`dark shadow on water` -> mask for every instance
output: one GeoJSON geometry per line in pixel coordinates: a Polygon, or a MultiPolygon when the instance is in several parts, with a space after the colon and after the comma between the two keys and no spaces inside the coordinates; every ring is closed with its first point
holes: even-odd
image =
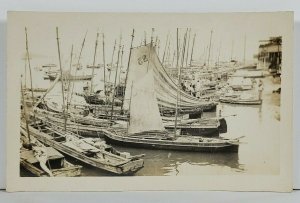
{"type": "MultiPolygon", "coordinates": [[[[151,150],[145,149],[127,148],[115,146],[118,150],[130,152],[133,155],[144,153],[145,154],[144,161],[145,161],[144,166],[141,170],[136,173],[137,176],[163,176],[170,175],[174,176],[178,175],[183,171],[180,171],[180,166],[185,165],[194,169],[190,170],[201,170],[201,167],[217,167],[225,170],[223,174],[227,174],[228,169],[229,169],[235,172],[244,172],[244,165],[239,163],[239,157],[238,153],[214,153],[216,154],[208,153],[186,152],[169,151],[165,150],[151,150]]],[[[67,156],[66,155],[66,159],[73,164],[83,166],[81,176],[116,176],[113,174],[96,168],[88,165],[71,157],[67,156]]],[[[35,177],[31,173],[27,171],[23,168],[21,168],[20,176],[25,177],[35,177]]]]}
{"type": "Polygon", "coordinates": [[[140,149],[130,148],[116,147],[122,151],[127,151],[133,154],[138,154],[143,153],[147,156],[144,157],[145,162],[145,166],[142,170],[137,173],[137,175],[148,176],[158,176],[169,175],[169,172],[176,171],[176,174],[170,174],[175,175],[180,173],[179,167],[182,165],[186,165],[193,168],[192,170],[200,169],[200,167],[204,167],[211,166],[209,167],[229,168],[237,172],[244,172],[244,165],[239,163],[239,157],[238,153],[205,153],[189,152],[185,152],[162,150],[158,150],[140,149]]]}

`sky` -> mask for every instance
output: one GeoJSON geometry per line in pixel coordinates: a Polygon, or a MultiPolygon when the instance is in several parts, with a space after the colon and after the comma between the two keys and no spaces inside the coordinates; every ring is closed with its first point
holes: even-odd
{"type": "MultiPolygon", "coordinates": [[[[253,61],[253,55],[258,53],[259,40],[265,40],[272,36],[281,36],[283,32],[282,27],[285,22],[282,17],[286,13],[224,13],[196,14],[148,13],[131,14],[111,13],[56,13],[22,12],[10,12],[8,18],[8,54],[15,60],[10,64],[24,69],[25,43],[25,27],[27,27],[28,33],[28,43],[32,67],[39,66],[49,63],[53,63],[58,64],[58,56],[56,34],[56,27],[58,27],[63,69],[68,69],[72,44],[74,47],[74,54],[78,56],[85,33],[87,33],[85,45],[83,50],[81,62],[84,66],[92,64],[94,55],[96,36],[97,32],[104,33],[105,53],[106,64],[111,62],[114,43],[115,39],[117,42],[117,49],[114,56],[114,61],[116,64],[117,52],[121,40],[121,45],[124,45],[123,65],[126,67],[130,46],[132,30],[135,29],[133,42],[133,46],[139,46],[146,36],[147,42],[150,42],[152,30],[154,27],[153,38],[159,37],[160,43],[160,57],[162,57],[167,37],[169,34],[171,54],[176,47],[176,31],[179,27],[179,39],[182,44],[184,32],[187,28],[191,28],[191,33],[190,48],[192,45],[192,37],[196,34],[193,58],[197,60],[204,56],[205,49],[208,50],[211,35],[211,49],[210,58],[215,61],[220,53],[220,61],[229,61],[232,54],[234,59],[242,61],[244,56],[244,46],[246,43],[246,61],[253,61]]],[[[102,48],[103,39],[101,33],[98,39],[98,45],[96,57],[96,64],[103,63],[103,56],[102,48]]],[[[204,58],[207,58],[207,50],[204,58]]]]}

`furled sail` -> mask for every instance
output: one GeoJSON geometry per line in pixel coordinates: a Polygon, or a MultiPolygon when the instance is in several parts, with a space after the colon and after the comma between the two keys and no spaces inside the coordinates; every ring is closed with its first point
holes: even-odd
{"type": "Polygon", "coordinates": [[[154,85],[153,72],[151,69],[146,75],[138,80],[132,84],[132,91],[130,105],[130,122],[128,132],[130,134],[138,133],[146,131],[165,131],[163,124],[162,119],[160,115],[155,91],[154,90],[154,85]]]}
{"type": "MultiPolygon", "coordinates": [[[[154,87],[159,105],[165,107],[175,108],[176,104],[177,88],[176,82],[172,80],[165,70],[160,61],[155,51],[155,47],[150,44],[138,47],[132,49],[130,61],[127,81],[125,95],[125,99],[123,108],[128,109],[129,105],[130,95],[131,89],[129,88],[131,84],[143,77],[149,70],[153,70],[154,83],[154,87]]],[[[183,91],[180,91],[180,95],[179,108],[189,108],[200,107],[203,105],[208,105],[212,103],[210,102],[202,101],[190,95],[183,91]]]]}

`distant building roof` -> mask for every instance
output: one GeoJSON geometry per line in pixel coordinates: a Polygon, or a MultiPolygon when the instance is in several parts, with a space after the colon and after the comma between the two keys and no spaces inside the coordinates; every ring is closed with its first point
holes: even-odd
{"type": "Polygon", "coordinates": [[[264,43],[259,45],[259,48],[262,48],[274,45],[281,45],[282,43],[282,37],[280,36],[276,37],[270,37],[269,40],[261,40],[261,42],[266,42],[264,43]]]}

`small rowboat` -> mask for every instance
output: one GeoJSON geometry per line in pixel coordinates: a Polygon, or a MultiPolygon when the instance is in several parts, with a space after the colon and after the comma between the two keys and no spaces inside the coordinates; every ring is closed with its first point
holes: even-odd
{"type": "MultiPolygon", "coordinates": [[[[35,139],[35,144],[36,142],[44,152],[45,151],[47,161],[46,161],[45,165],[51,172],[54,177],[69,177],[80,176],[82,166],[78,165],[74,165],[67,161],[63,155],[53,148],[44,146],[43,144],[36,140],[35,139]]],[[[29,142],[26,131],[21,128],[21,140],[26,142],[22,144],[20,151],[20,165],[30,172],[36,176],[41,177],[47,177],[51,176],[41,167],[41,164],[37,157],[37,156],[32,148],[27,148],[34,143],[28,144],[29,142]]]]}
{"type": "MultiPolygon", "coordinates": [[[[80,176],[82,167],[78,165],[74,165],[67,161],[63,155],[53,148],[51,147],[46,147],[46,149],[48,156],[47,165],[48,167],[51,171],[54,177],[69,177],[80,176]]],[[[39,161],[35,158],[33,150],[28,150],[24,148],[22,148],[20,152],[20,163],[22,167],[29,171],[36,176],[41,177],[47,177],[50,175],[44,171],[40,166],[39,161]]]]}
{"type": "MultiPolygon", "coordinates": [[[[87,164],[106,171],[110,172],[114,174],[123,175],[131,175],[143,168],[144,164],[143,155],[132,156],[128,153],[124,152],[120,152],[116,150],[110,146],[105,144],[106,143],[99,139],[84,138],[71,132],[65,131],[60,127],[52,124],[52,126],[47,125],[43,122],[35,120],[34,124],[30,124],[29,127],[30,134],[44,144],[50,146],[63,153],[87,164]]],[[[23,122],[22,127],[25,128],[25,124],[23,122]]]]}
{"type": "MultiPolygon", "coordinates": [[[[79,80],[91,80],[93,76],[91,75],[80,75],[76,76],[70,75],[66,75],[62,77],[66,80],[72,80],[70,81],[79,80]]],[[[58,75],[59,74],[48,74],[49,78],[51,81],[55,80],[58,75]]]]}
{"type": "Polygon", "coordinates": [[[262,100],[252,96],[246,95],[235,95],[227,96],[225,95],[220,97],[219,101],[223,103],[237,104],[244,105],[260,105],[262,104],[262,100]]]}

